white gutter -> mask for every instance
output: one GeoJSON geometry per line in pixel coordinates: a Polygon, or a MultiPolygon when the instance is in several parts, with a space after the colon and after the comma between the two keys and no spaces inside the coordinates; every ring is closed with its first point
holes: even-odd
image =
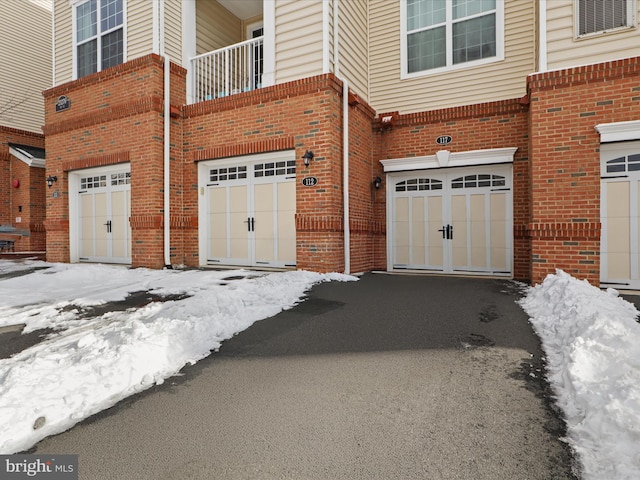
{"type": "Polygon", "coordinates": [[[538,4],[539,12],[539,39],[538,37],[539,47],[538,72],[543,72],[547,70],[547,0],[540,0],[538,4]]]}
{"type": "Polygon", "coordinates": [[[348,99],[349,89],[347,80],[340,78],[339,33],[339,0],[333,0],[333,13],[334,27],[333,31],[334,41],[334,75],[343,82],[343,187],[344,243],[344,274],[350,274],[350,205],[349,196],[350,192],[349,185],[349,110],[348,99]]]}
{"type": "Polygon", "coordinates": [[[165,39],[165,27],[164,29],[165,15],[164,2],[159,2],[159,29],[158,44],[159,54],[164,57],[164,119],[163,123],[164,127],[163,144],[164,178],[164,213],[164,260],[165,268],[172,268],[170,256],[170,152],[170,59],[165,53],[164,45],[165,39]]]}
{"type": "Polygon", "coordinates": [[[324,0],[323,3],[322,15],[323,31],[323,56],[322,54],[323,62],[322,70],[323,74],[330,73],[330,37],[329,33],[330,19],[329,12],[331,4],[329,0],[324,0]]]}

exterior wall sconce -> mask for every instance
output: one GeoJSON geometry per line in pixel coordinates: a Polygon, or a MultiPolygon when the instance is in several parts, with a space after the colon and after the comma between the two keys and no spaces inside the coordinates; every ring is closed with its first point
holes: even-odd
{"type": "Polygon", "coordinates": [[[381,185],[382,181],[382,178],[379,176],[377,176],[373,181],[373,187],[374,185],[375,189],[379,189],[381,185]]]}
{"type": "Polygon", "coordinates": [[[50,189],[55,181],[56,182],[58,181],[57,176],[53,176],[49,175],[46,180],[47,185],[50,189]]]}
{"type": "Polygon", "coordinates": [[[314,157],[314,153],[312,151],[306,150],[305,153],[302,158],[303,158],[305,166],[308,167],[310,162],[314,157]]]}

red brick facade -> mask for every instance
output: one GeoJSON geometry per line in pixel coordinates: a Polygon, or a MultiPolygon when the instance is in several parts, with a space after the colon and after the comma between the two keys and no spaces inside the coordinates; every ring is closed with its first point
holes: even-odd
{"type": "Polygon", "coordinates": [[[15,238],[14,251],[19,252],[43,252],[45,248],[45,233],[44,229],[46,184],[45,179],[45,169],[38,167],[31,167],[21,160],[10,154],[10,144],[18,144],[44,149],[44,135],[0,126],[0,225],[12,227],[21,232],[20,236],[15,238]]]}
{"type": "Polygon", "coordinates": [[[530,99],[531,205],[531,219],[527,228],[532,242],[531,279],[535,284],[559,267],[577,278],[584,278],[595,284],[599,283],[600,261],[600,137],[594,127],[599,124],[635,120],[640,119],[640,57],[529,76],[528,86],[530,99]]]}
{"type": "MultiPolygon", "coordinates": [[[[517,146],[513,167],[514,278],[538,282],[557,267],[577,276],[598,283],[600,219],[599,136],[593,127],[597,124],[637,119],[640,104],[637,59],[534,75],[528,78],[528,95],[523,98],[403,115],[392,112],[394,126],[384,129],[374,111],[353,93],[348,95],[349,221],[350,265],[345,268],[344,211],[344,123],[342,82],[330,73],[197,104],[185,105],[185,70],[171,65],[171,164],[170,263],[199,266],[198,220],[198,161],[295,149],[296,163],[296,256],[298,269],[360,272],[386,268],[386,188],[374,189],[373,179],[384,176],[380,160],[430,155],[443,148],[434,142],[439,135],[450,135],[453,140],[445,149],[456,152],[517,146]],[[319,178],[316,187],[302,187],[300,179],[311,175],[319,178]],[[301,159],[307,149],[316,155],[307,168],[301,159]]],[[[132,265],[158,268],[164,266],[163,139],[163,65],[161,57],[151,55],[45,92],[46,122],[47,174],[57,175],[60,194],[56,199],[47,191],[47,251],[49,261],[69,261],[69,207],[67,182],[69,171],[130,161],[132,174],[132,265]],[[60,94],[71,98],[71,109],[56,113],[55,104],[60,94]]]]}

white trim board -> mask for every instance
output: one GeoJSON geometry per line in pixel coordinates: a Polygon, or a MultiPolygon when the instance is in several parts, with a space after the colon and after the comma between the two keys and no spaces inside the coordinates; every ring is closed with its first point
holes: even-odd
{"type": "Polygon", "coordinates": [[[515,153],[518,147],[510,147],[506,148],[477,150],[462,152],[450,152],[446,150],[439,151],[434,155],[416,157],[381,160],[380,161],[384,167],[384,172],[392,172],[441,168],[448,167],[456,167],[505,163],[513,163],[515,153]]]}

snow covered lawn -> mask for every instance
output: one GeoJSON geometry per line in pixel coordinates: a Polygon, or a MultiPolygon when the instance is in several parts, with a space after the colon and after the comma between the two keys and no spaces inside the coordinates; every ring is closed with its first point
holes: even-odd
{"type": "Polygon", "coordinates": [[[530,317],[535,331],[541,339],[547,362],[548,380],[556,393],[557,403],[564,413],[568,428],[567,440],[577,453],[583,470],[582,477],[586,480],[623,480],[640,479],[640,325],[636,320],[639,313],[634,306],[619,296],[616,290],[603,291],[560,270],[554,275],[549,275],[542,284],[530,289],[527,295],[520,303],[530,317]]]}
{"type": "Polygon", "coordinates": [[[185,364],[193,364],[220,347],[222,341],[247,328],[256,321],[270,317],[297,304],[312,285],[320,282],[357,280],[355,277],[337,274],[320,274],[303,271],[261,274],[244,270],[230,271],[190,271],[134,269],[119,266],[52,264],[36,261],[14,263],[0,260],[0,274],[37,267],[49,267],[23,276],[0,279],[0,326],[25,324],[24,332],[47,328],[56,330],[48,339],[8,359],[0,360],[0,454],[14,453],[26,450],[45,437],[64,431],[85,418],[109,407],[126,397],[160,383],[178,372],[185,364]],[[109,312],[94,318],[84,318],[82,308],[125,299],[129,292],[147,291],[160,296],[189,295],[180,301],[153,302],[139,309],[109,312]]]}

